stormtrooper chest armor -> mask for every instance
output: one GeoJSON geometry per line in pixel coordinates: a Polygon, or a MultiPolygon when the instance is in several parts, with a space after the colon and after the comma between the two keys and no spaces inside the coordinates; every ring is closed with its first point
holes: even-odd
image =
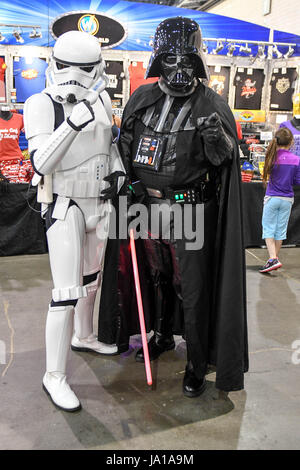
{"type": "MultiPolygon", "coordinates": [[[[79,132],[74,141],[53,173],[53,192],[61,196],[85,198],[86,197],[98,197],[105,186],[103,179],[109,172],[109,158],[112,140],[111,123],[102,103],[99,99],[93,107],[95,115],[95,120],[89,124],[79,132]]],[[[65,118],[69,116],[71,109],[64,105],[65,118]]]]}

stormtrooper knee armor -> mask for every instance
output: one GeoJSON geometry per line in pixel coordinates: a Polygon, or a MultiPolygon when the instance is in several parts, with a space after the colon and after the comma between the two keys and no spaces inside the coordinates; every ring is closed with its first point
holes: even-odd
{"type": "Polygon", "coordinates": [[[116,186],[119,190],[124,180],[124,170],[119,154],[113,143],[111,128],[111,103],[105,88],[108,80],[104,73],[105,64],[102,58],[100,46],[96,38],[86,33],[71,31],[60,36],[55,44],[47,75],[49,86],[41,93],[32,96],[26,101],[24,111],[25,130],[32,162],[35,172],[33,184],[38,186],[38,199],[42,204],[46,221],[50,263],[54,287],[46,325],[46,343],[47,371],[43,380],[44,387],[56,405],[68,411],[80,409],[80,403],[66,382],[66,364],[72,336],[72,348],[81,351],[92,350],[102,354],[117,354],[117,346],[101,344],[93,333],[93,311],[96,294],[101,282],[110,212],[110,201],[100,195],[107,187],[106,176],[116,175],[116,186]],[[75,313],[75,333],[72,321],[75,313]],[[102,237],[97,236],[100,225],[102,237]]]}

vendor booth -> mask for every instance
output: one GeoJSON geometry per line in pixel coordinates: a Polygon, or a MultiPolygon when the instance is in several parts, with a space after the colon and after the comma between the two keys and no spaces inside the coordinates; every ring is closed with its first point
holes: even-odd
{"type": "MultiPolygon", "coordinates": [[[[166,17],[185,16],[196,20],[201,27],[204,40],[204,50],[210,73],[209,85],[228,102],[241,129],[240,149],[241,163],[249,162],[253,168],[243,171],[244,216],[245,246],[260,246],[263,242],[260,233],[261,216],[264,191],[260,176],[262,171],[266,148],[276,129],[283,123],[291,121],[295,115],[293,111],[293,98],[300,90],[300,37],[247,22],[205,12],[158,5],[112,0],[91,2],[86,0],[66,0],[44,3],[34,0],[27,3],[17,0],[13,3],[2,1],[0,7],[0,108],[22,115],[24,103],[28,97],[43,90],[46,85],[46,70],[55,40],[63,33],[70,30],[78,30],[88,32],[99,39],[106,64],[106,72],[109,78],[108,92],[116,115],[122,116],[123,109],[129,97],[138,86],[146,82],[144,76],[150,55],[152,38],[157,25],[166,17]]],[[[13,182],[9,173],[0,180],[0,256],[47,252],[43,223],[35,196],[35,190],[28,181],[13,182]]],[[[300,204],[300,192],[296,190],[287,243],[300,244],[300,237],[296,222],[300,204]]],[[[16,163],[21,166],[28,160],[27,142],[21,128],[18,143],[21,153],[16,156],[16,163]]],[[[5,134],[5,122],[1,121],[1,137],[5,134]]],[[[0,153],[0,164],[3,157],[0,153]]]]}

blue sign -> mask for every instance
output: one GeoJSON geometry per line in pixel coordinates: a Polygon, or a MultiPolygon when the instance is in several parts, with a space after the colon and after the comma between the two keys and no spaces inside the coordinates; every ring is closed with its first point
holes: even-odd
{"type": "MultiPolygon", "coordinates": [[[[25,45],[48,46],[52,47],[55,41],[50,32],[51,25],[56,18],[67,13],[83,12],[80,22],[76,25],[76,29],[83,30],[95,35],[101,35],[101,26],[99,22],[99,30],[95,32],[98,26],[96,19],[92,14],[107,16],[123,25],[126,31],[126,39],[114,46],[115,49],[128,50],[151,51],[150,43],[156,28],[161,21],[169,17],[182,16],[188,17],[197,21],[201,28],[203,37],[210,38],[233,38],[238,40],[269,41],[270,29],[256,24],[206,12],[146,3],[131,2],[120,0],[66,0],[42,2],[38,0],[1,0],[0,7],[0,14],[1,22],[6,24],[35,25],[41,26],[42,38],[30,38],[31,28],[24,28],[21,32],[25,45]]],[[[281,38],[288,42],[298,43],[294,55],[300,55],[300,37],[295,35],[289,35],[274,31],[274,40],[281,38]]],[[[0,44],[19,44],[12,34],[13,28],[1,26],[0,31],[5,38],[0,44]]],[[[209,52],[216,45],[209,41],[209,52]]],[[[226,54],[228,50],[224,49],[219,54],[226,54]]]]}

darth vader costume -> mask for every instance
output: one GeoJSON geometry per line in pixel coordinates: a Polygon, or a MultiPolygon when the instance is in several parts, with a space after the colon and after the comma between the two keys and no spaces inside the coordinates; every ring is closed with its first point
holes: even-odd
{"type": "MultiPolygon", "coordinates": [[[[149,209],[159,209],[162,204],[192,205],[192,224],[196,223],[194,208],[201,206],[204,210],[204,241],[203,246],[187,247],[187,238],[176,236],[174,219],[170,218],[169,235],[165,238],[162,225],[152,238],[151,227],[145,240],[136,240],[147,329],[155,331],[149,343],[150,359],[155,359],[166,350],[175,349],[173,333],[182,334],[187,345],[187,364],[183,384],[184,396],[192,397],[200,395],[205,390],[205,375],[209,364],[216,365],[216,387],[225,391],[241,390],[244,386],[244,374],[248,369],[244,247],[243,243],[239,156],[235,120],[226,102],[203,83],[209,78],[201,48],[201,32],[197,23],[187,18],[178,17],[165,20],[156,29],[153,51],[145,77],[159,76],[158,83],[140,86],[130,98],[124,110],[119,143],[120,151],[133,193],[133,201],[143,202],[149,209]]],[[[137,312],[133,306],[134,292],[127,243],[110,241],[107,249],[114,257],[119,272],[113,271],[110,256],[110,274],[108,265],[102,287],[101,318],[105,318],[104,309],[114,306],[108,289],[114,278],[119,288],[115,292],[115,315],[120,351],[130,335],[139,332],[134,316],[137,312]]],[[[136,353],[136,361],[144,361],[143,350],[136,353]]],[[[99,328],[107,336],[112,328],[99,328]]],[[[111,338],[100,336],[98,340],[107,341],[111,338]]]]}

